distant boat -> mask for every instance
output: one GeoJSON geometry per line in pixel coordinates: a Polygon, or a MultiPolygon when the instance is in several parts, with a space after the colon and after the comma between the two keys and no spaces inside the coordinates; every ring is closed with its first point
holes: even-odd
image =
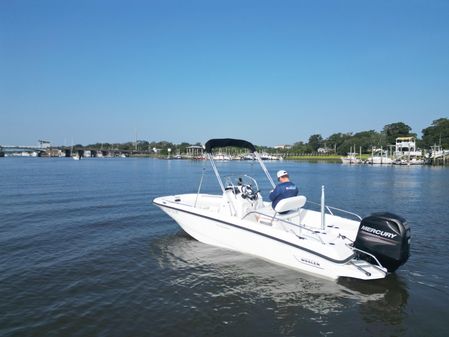
{"type": "Polygon", "coordinates": [[[255,156],[251,153],[249,153],[241,157],[242,160],[255,160],[255,156]]]}
{"type": "Polygon", "coordinates": [[[260,156],[262,160],[281,160],[281,157],[273,155],[271,155],[267,153],[262,153],[260,156]]]}
{"type": "Polygon", "coordinates": [[[413,157],[415,158],[405,159],[396,159],[393,163],[393,164],[398,165],[422,165],[426,164],[426,163],[425,159],[413,157]]]}
{"type": "Polygon", "coordinates": [[[72,144],[70,153],[72,154],[72,158],[75,160],[80,160],[81,158],[81,157],[78,151],[76,151],[74,152],[73,139],[72,140],[72,144]],[[74,154],[72,153],[76,153],[74,154]]]}
{"type": "Polygon", "coordinates": [[[389,158],[390,157],[375,156],[373,157],[368,158],[367,163],[370,164],[378,165],[382,164],[386,165],[393,164],[393,159],[389,158]]]}
{"type": "Polygon", "coordinates": [[[422,165],[427,162],[423,159],[422,151],[416,147],[416,142],[414,137],[397,137],[396,140],[394,156],[395,156],[394,164],[399,165],[422,165]]]}
{"type": "Polygon", "coordinates": [[[447,157],[449,157],[449,150],[444,150],[441,145],[433,145],[435,146],[431,146],[431,151],[427,156],[428,159],[431,160],[444,159],[447,157]]]}
{"type": "Polygon", "coordinates": [[[341,160],[343,164],[358,164],[362,163],[361,159],[359,158],[357,158],[357,154],[352,152],[349,152],[346,157],[341,157],[341,160]]]}
{"type": "Polygon", "coordinates": [[[218,153],[213,156],[213,158],[214,160],[219,161],[228,161],[232,159],[229,155],[222,153],[218,153]]]}
{"type": "Polygon", "coordinates": [[[393,164],[393,159],[388,156],[388,151],[384,150],[381,148],[379,149],[373,149],[372,154],[372,156],[367,159],[366,163],[371,164],[376,164],[374,165],[381,164],[393,164]]]}
{"type": "MultiPolygon", "coordinates": [[[[348,152],[346,157],[341,157],[341,160],[343,164],[361,164],[362,162],[363,161],[359,158],[357,158],[357,154],[355,151],[355,145],[352,147],[350,147],[350,152],[348,152]],[[353,150],[354,148],[354,152],[353,150]]],[[[360,157],[361,155],[361,147],[360,149],[360,157]]]]}

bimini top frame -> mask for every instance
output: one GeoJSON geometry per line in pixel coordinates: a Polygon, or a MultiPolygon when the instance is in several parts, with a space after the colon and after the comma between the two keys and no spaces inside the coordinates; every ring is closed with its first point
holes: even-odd
{"type": "Polygon", "coordinates": [[[254,153],[256,159],[259,163],[267,177],[273,188],[276,186],[266,167],[256,149],[254,145],[247,141],[238,139],[226,138],[221,139],[211,139],[205,143],[205,151],[208,158],[211,163],[213,169],[221,188],[223,193],[225,192],[225,188],[222,181],[217,168],[213,159],[212,152],[213,148],[227,147],[231,147],[244,148],[248,149],[252,153],[254,153]]]}
{"type": "Polygon", "coordinates": [[[254,145],[247,141],[243,140],[227,138],[223,138],[225,139],[212,139],[206,142],[205,147],[206,154],[207,153],[212,153],[212,148],[231,147],[244,148],[249,149],[252,153],[256,152],[256,149],[254,145]]]}

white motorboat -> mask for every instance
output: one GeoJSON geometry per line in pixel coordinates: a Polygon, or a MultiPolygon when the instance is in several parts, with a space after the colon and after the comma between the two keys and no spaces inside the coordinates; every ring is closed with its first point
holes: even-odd
{"type": "Polygon", "coordinates": [[[342,164],[361,164],[362,162],[363,161],[359,158],[357,158],[357,153],[352,152],[348,152],[346,157],[340,157],[342,164]]]}
{"type": "Polygon", "coordinates": [[[415,138],[413,137],[397,137],[396,140],[395,150],[394,155],[395,159],[393,164],[398,165],[421,165],[426,164],[426,160],[423,158],[423,154],[421,150],[417,148],[415,138]]]}
{"type": "Polygon", "coordinates": [[[230,161],[232,159],[230,155],[222,153],[218,153],[214,155],[213,159],[216,161],[230,161]]]}
{"type": "Polygon", "coordinates": [[[414,158],[399,158],[394,161],[393,164],[398,165],[422,165],[426,164],[426,163],[425,159],[417,157],[412,157],[414,158]]]}
{"type": "Polygon", "coordinates": [[[388,156],[388,151],[384,150],[381,148],[379,149],[373,149],[372,151],[372,155],[367,159],[366,163],[376,165],[386,165],[393,164],[393,159],[388,156]]]}
{"type": "Polygon", "coordinates": [[[393,272],[408,260],[410,247],[410,229],[404,218],[390,213],[375,213],[363,219],[356,214],[325,205],[323,188],[319,210],[313,210],[314,203],[308,202],[305,196],[297,196],[281,200],[273,210],[269,202],[263,202],[256,180],[249,176],[229,177],[222,179],[213,159],[212,149],[229,146],[249,149],[259,163],[269,182],[274,187],[274,182],[254,146],[247,141],[234,139],[211,139],[205,145],[205,151],[222,190],[218,195],[201,193],[202,178],[197,193],[164,196],[155,198],[153,202],[177,222],[192,237],[204,243],[245,253],[294,269],[332,279],[346,277],[367,280],[384,278],[389,272],[393,272]]]}

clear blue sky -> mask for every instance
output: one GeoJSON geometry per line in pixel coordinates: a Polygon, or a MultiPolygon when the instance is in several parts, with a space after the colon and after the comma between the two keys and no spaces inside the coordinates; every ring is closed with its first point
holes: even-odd
{"type": "Polygon", "coordinates": [[[307,141],[310,135],[317,133],[327,137],[336,132],[357,132],[372,129],[380,131],[384,125],[400,121],[409,125],[418,135],[437,118],[449,116],[449,0],[310,1],[178,0],[143,1],[53,0],[0,0],[0,144],[34,144],[39,139],[47,139],[56,144],[107,142],[122,142],[134,140],[136,130],[139,139],[176,142],[204,142],[213,137],[232,137],[246,139],[260,145],[291,144],[298,141],[307,141]]]}

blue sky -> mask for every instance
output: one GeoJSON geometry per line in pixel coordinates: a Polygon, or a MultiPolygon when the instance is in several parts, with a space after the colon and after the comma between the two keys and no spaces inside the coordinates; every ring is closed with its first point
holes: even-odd
{"type": "Polygon", "coordinates": [[[400,121],[409,125],[418,135],[437,118],[449,116],[449,1],[433,0],[382,1],[354,0],[268,1],[172,0],[150,1],[123,0],[33,1],[0,1],[0,144],[33,144],[43,138],[58,144],[106,142],[122,142],[134,140],[136,131],[138,139],[196,143],[215,137],[243,138],[260,145],[291,144],[298,141],[307,141],[310,135],[318,133],[325,137],[337,132],[358,132],[372,129],[380,131],[384,125],[400,121]]]}

